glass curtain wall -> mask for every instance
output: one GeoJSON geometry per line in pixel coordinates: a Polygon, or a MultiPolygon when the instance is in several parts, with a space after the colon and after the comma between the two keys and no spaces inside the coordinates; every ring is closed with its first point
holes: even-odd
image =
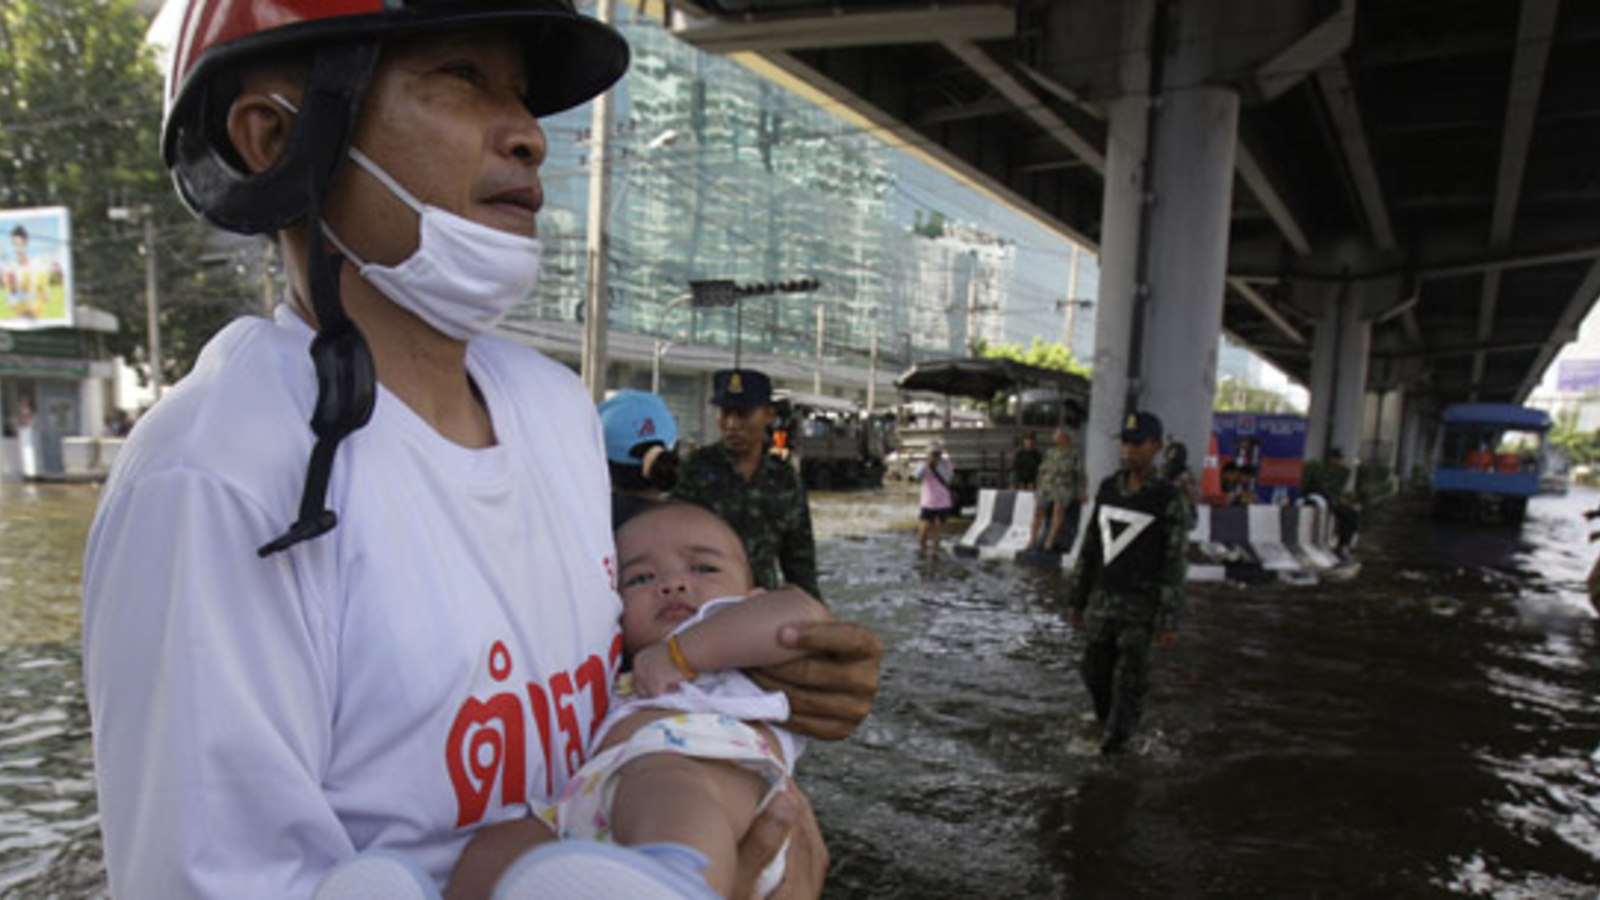
{"type": "MultiPolygon", "coordinates": [[[[618,23],[634,50],[631,71],[614,95],[615,123],[611,138],[610,325],[613,330],[732,348],[736,318],[731,310],[691,311],[685,298],[692,279],[729,279],[745,283],[817,278],[816,292],[751,298],[743,303],[742,341],[745,349],[811,359],[816,355],[820,304],[824,361],[866,367],[873,335],[878,336],[880,369],[904,367],[911,359],[962,354],[974,340],[1016,340],[1006,325],[1016,301],[1017,246],[1009,238],[949,220],[900,184],[909,163],[902,153],[726,58],[703,53],[672,38],[658,23],[619,2],[618,23]]],[[[547,200],[539,226],[546,259],[539,289],[515,318],[581,322],[585,293],[585,228],[590,155],[590,111],[587,107],[545,120],[550,152],[543,171],[547,200]]],[[[1060,339],[1059,312],[1037,323],[1046,339],[1060,339]]],[[[1054,303],[1040,297],[1041,311],[1054,303]]]]}

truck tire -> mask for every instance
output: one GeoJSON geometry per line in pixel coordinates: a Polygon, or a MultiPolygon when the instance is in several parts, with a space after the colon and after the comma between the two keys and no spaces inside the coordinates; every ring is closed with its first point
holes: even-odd
{"type": "Polygon", "coordinates": [[[825,464],[819,464],[814,469],[813,477],[809,479],[814,490],[833,490],[835,479],[831,465],[825,464]]]}

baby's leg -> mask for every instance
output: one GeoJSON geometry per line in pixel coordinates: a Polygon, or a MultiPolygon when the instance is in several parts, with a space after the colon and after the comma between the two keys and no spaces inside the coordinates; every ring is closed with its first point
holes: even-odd
{"type": "Polygon", "coordinates": [[[737,863],[737,850],[769,786],[760,775],[727,762],[700,759],[667,753],[653,753],[632,761],[620,772],[611,809],[611,829],[618,842],[627,845],[674,842],[692,846],[710,860],[705,876],[710,888],[726,898],[731,891],[737,863]]]}

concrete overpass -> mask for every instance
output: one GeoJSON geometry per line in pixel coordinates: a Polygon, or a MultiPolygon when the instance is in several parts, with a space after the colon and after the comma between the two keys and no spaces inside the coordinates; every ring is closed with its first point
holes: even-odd
{"type": "Polygon", "coordinates": [[[1403,468],[1424,455],[1431,423],[1442,405],[1459,400],[1522,401],[1600,294],[1600,35],[1600,4],[1543,0],[1036,0],[844,3],[834,0],[675,0],[670,25],[680,38],[707,51],[749,53],[885,136],[943,164],[996,197],[1101,250],[1103,272],[1090,459],[1099,473],[1112,465],[1110,438],[1127,403],[1157,408],[1192,448],[1203,437],[1213,385],[1215,337],[1221,327],[1308,384],[1312,392],[1311,449],[1358,445],[1368,392],[1390,391],[1404,403],[1404,438],[1390,460],[1403,468]]]}

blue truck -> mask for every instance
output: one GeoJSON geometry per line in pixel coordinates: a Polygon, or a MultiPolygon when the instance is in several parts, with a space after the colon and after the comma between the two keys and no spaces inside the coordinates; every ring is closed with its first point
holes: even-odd
{"type": "Polygon", "coordinates": [[[1545,445],[1552,419],[1543,411],[1513,404],[1465,403],[1448,406],[1443,412],[1441,433],[1433,475],[1433,502],[1436,519],[1496,520],[1522,522],[1529,498],[1540,493],[1542,475],[1546,461],[1545,445]]]}

